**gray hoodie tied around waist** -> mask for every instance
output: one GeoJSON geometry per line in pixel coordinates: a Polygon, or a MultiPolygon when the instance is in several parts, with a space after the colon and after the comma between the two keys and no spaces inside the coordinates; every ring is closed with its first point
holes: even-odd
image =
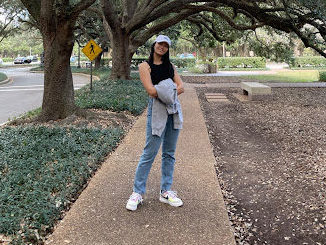
{"type": "Polygon", "coordinates": [[[159,84],[155,85],[156,90],[159,98],[153,98],[152,115],[152,135],[156,135],[160,137],[162,134],[165,128],[168,116],[169,115],[173,114],[173,119],[174,129],[182,129],[183,119],[181,107],[177,94],[177,88],[175,84],[172,79],[168,78],[159,82],[159,84]]]}

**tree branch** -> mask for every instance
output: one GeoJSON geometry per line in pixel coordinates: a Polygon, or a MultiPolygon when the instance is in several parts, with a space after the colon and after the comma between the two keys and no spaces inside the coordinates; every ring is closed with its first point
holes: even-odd
{"type": "Polygon", "coordinates": [[[216,40],[220,42],[227,41],[227,39],[220,37],[215,30],[208,25],[207,22],[202,19],[192,18],[194,17],[188,17],[187,20],[193,23],[199,24],[205,27],[213,36],[216,40]]]}
{"type": "Polygon", "coordinates": [[[34,19],[38,21],[40,19],[41,5],[39,0],[21,0],[22,4],[25,6],[28,11],[33,17],[34,19]]]}
{"type": "MultiPolygon", "coordinates": [[[[91,6],[96,0],[81,0],[81,1],[76,4],[76,5],[72,7],[74,9],[72,13],[72,16],[71,17],[76,19],[80,13],[81,12],[91,6]]],[[[68,2],[69,4],[69,1],[68,2]]]]}
{"type": "Polygon", "coordinates": [[[112,0],[101,0],[102,10],[103,10],[103,14],[106,20],[106,22],[111,29],[114,29],[115,26],[119,26],[119,19],[114,6],[112,2],[112,0]]]}
{"type": "Polygon", "coordinates": [[[132,43],[136,44],[140,46],[146,42],[149,38],[165,29],[178,23],[182,20],[198,12],[194,9],[184,9],[179,13],[175,15],[172,15],[166,19],[157,23],[158,24],[154,25],[147,29],[140,31],[135,37],[134,32],[131,36],[132,43]]]}
{"type": "MultiPolygon", "coordinates": [[[[141,13],[136,13],[134,18],[129,21],[127,27],[126,25],[126,30],[129,34],[136,30],[143,27],[152,22],[158,19],[171,13],[176,13],[181,11],[187,8],[191,3],[210,2],[216,2],[213,0],[206,1],[200,0],[185,0],[181,1],[179,0],[169,1],[155,0],[141,13]]],[[[196,11],[199,12],[201,11],[196,11]]]]}

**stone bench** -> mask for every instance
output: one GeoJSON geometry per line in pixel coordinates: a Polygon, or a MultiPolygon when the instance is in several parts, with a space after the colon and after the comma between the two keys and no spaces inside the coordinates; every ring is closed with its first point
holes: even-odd
{"type": "Polygon", "coordinates": [[[247,95],[249,100],[262,100],[269,99],[271,96],[271,87],[268,86],[257,82],[241,82],[240,85],[244,95],[247,95]]]}

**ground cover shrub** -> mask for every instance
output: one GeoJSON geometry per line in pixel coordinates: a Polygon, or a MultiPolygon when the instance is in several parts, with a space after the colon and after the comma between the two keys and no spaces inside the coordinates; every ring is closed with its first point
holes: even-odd
{"type": "Polygon", "coordinates": [[[295,57],[292,62],[291,67],[303,67],[301,68],[308,67],[326,67],[326,60],[324,57],[320,56],[306,56],[304,57],[295,57]]]}
{"type": "Polygon", "coordinates": [[[217,71],[216,63],[208,61],[201,61],[197,63],[196,64],[189,67],[188,66],[188,71],[192,73],[216,73],[217,71]]]}
{"type": "Polygon", "coordinates": [[[138,115],[142,113],[145,108],[147,104],[148,99],[148,95],[143,87],[142,83],[138,80],[118,80],[102,79],[102,80],[94,82],[93,87],[93,91],[90,91],[90,87],[88,84],[76,92],[76,98],[75,96],[76,105],[82,108],[94,108],[106,110],[110,110],[118,112],[123,111],[129,111],[134,115],[138,115]]]}
{"type": "Polygon", "coordinates": [[[185,59],[177,58],[172,58],[170,59],[173,64],[177,67],[180,68],[184,68],[191,67],[195,66],[196,62],[196,59],[194,58],[183,58],[185,59]]]}
{"type": "Polygon", "coordinates": [[[204,67],[200,65],[194,65],[189,67],[188,66],[188,71],[191,73],[195,73],[199,74],[204,73],[204,67]]]}
{"type": "Polygon", "coordinates": [[[217,59],[218,68],[240,68],[238,67],[245,68],[266,68],[266,59],[263,57],[224,57],[226,58],[221,57],[217,59]]]}
{"type": "Polygon", "coordinates": [[[52,229],[54,222],[58,219],[69,203],[83,187],[87,180],[98,167],[101,160],[116,147],[123,133],[122,129],[58,128],[50,128],[42,126],[30,126],[26,127],[8,127],[0,129],[0,234],[13,237],[22,243],[38,244],[44,235],[52,229]]]}
{"type": "Polygon", "coordinates": [[[6,80],[7,78],[7,76],[3,73],[0,72],[0,82],[6,80]]]}
{"type": "Polygon", "coordinates": [[[3,62],[13,62],[14,60],[14,58],[7,57],[3,57],[5,58],[2,58],[3,62]]]}
{"type": "Polygon", "coordinates": [[[201,64],[205,66],[205,72],[208,73],[216,73],[217,71],[217,66],[215,62],[209,61],[203,61],[198,64],[201,64]]]}
{"type": "Polygon", "coordinates": [[[326,82],[326,71],[319,71],[319,81],[326,82]]]}

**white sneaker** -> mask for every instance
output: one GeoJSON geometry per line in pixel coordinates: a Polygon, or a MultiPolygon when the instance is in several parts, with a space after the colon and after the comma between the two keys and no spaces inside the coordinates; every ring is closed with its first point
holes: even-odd
{"type": "Polygon", "coordinates": [[[159,200],[164,203],[166,203],[170,205],[175,207],[179,207],[183,205],[183,203],[181,199],[177,197],[177,192],[171,191],[164,191],[166,192],[161,192],[159,200]]]}
{"type": "Polygon", "coordinates": [[[133,211],[135,211],[137,208],[139,204],[140,206],[143,202],[143,199],[141,195],[135,192],[133,192],[131,196],[130,196],[126,206],[126,209],[133,211]]]}

